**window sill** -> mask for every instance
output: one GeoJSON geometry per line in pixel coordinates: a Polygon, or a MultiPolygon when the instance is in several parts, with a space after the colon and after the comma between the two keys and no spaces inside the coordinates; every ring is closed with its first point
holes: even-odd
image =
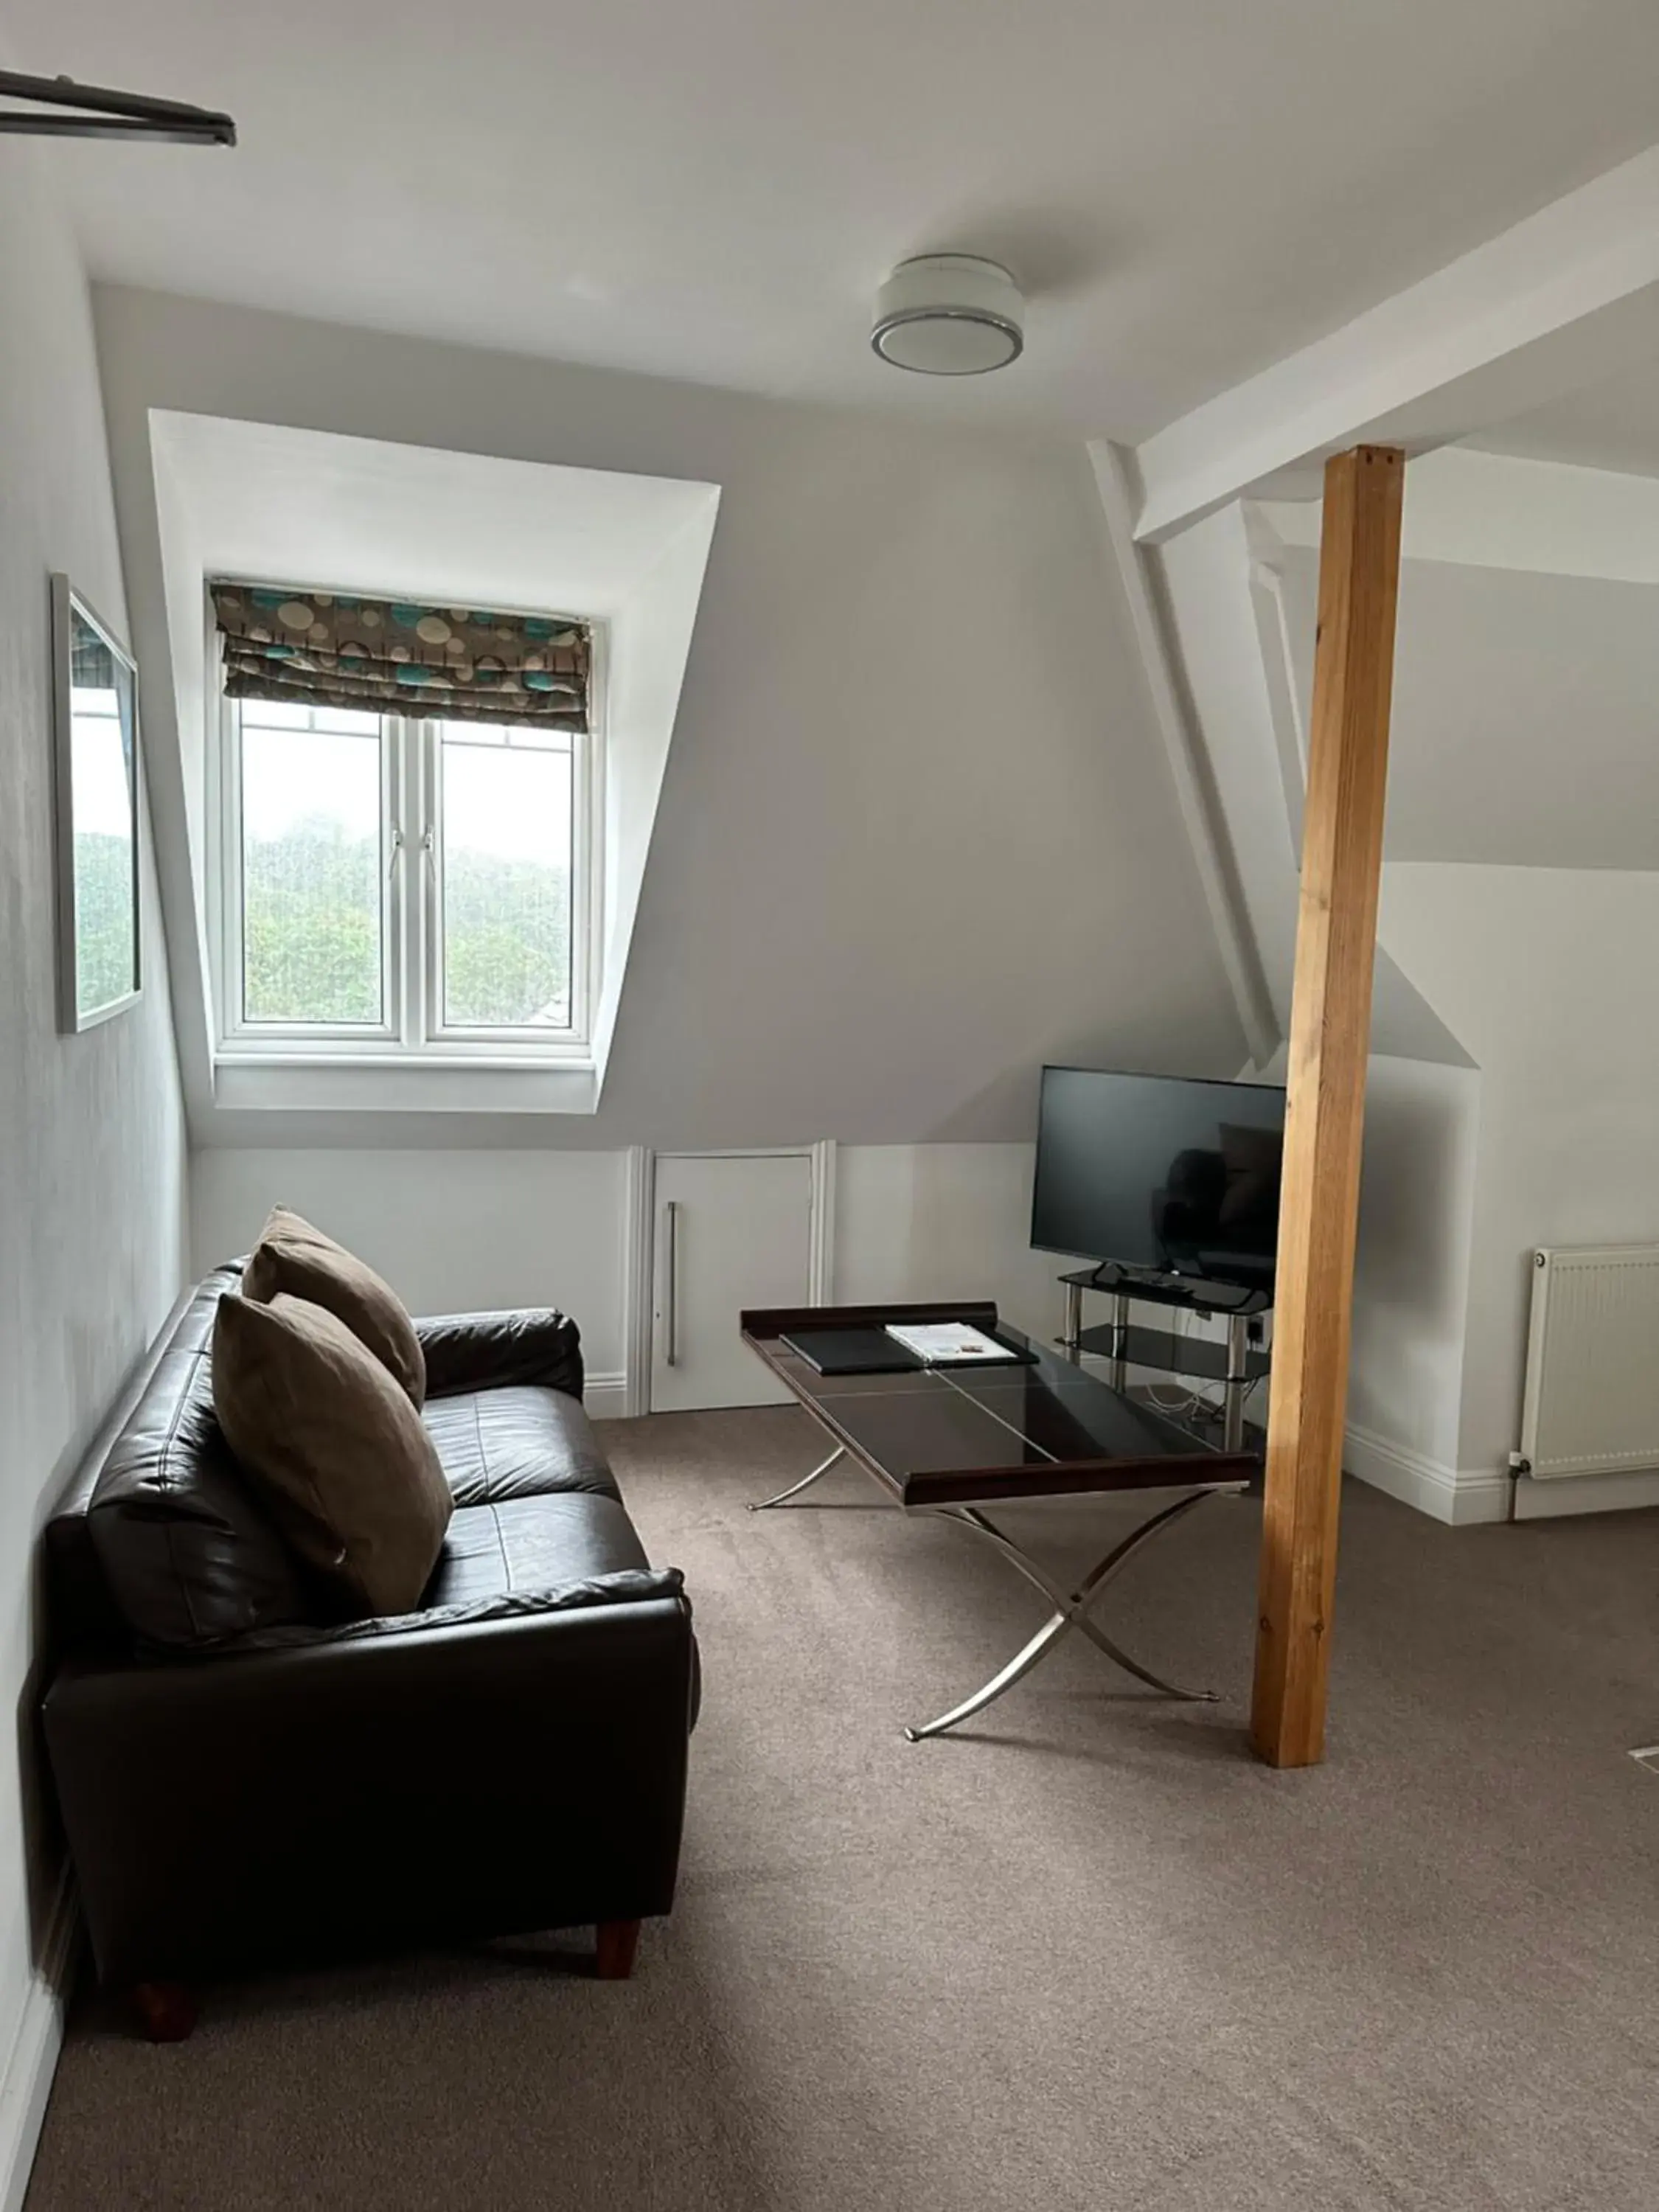
{"type": "Polygon", "coordinates": [[[599,1071],[592,1061],[498,1058],[399,1058],[364,1054],[239,1054],[227,1050],[216,1058],[213,1101],[222,1109],[246,1112],[594,1114],[599,1100],[599,1071]]]}

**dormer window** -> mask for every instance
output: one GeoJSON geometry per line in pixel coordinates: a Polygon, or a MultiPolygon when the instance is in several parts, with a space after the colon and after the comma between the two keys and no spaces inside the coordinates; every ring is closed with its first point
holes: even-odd
{"type": "Polygon", "coordinates": [[[154,781],[187,867],[164,878],[164,896],[197,902],[168,917],[182,1069],[208,1142],[317,1135],[316,1116],[448,1115],[593,1115],[603,1094],[720,500],[714,483],[599,471],[152,409],[149,418],[170,657],[147,671],[149,744],[177,775],[154,781]],[[290,587],[289,577],[333,574],[331,588],[290,587]]]}

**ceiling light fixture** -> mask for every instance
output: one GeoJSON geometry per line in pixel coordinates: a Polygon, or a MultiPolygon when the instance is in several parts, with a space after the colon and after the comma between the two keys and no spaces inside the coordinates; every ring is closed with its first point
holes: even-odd
{"type": "Polygon", "coordinates": [[[937,253],[912,258],[896,267],[878,292],[871,343],[879,357],[897,368],[930,375],[972,375],[1001,368],[1018,358],[1024,348],[1024,300],[1008,270],[988,259],[961,253],[937,253]]]}
{"type": "Polygon", "coordinates": [[[185,144],[236,144],[235,125],[229,115],[179,102],[78,84],[66,76],[46,78],[0,70],[0,95],[49,106],[90,111],[83,113],[39,114],[26,109],[0,109],[0,133],[112,139],[149,139],[185,144]]]}

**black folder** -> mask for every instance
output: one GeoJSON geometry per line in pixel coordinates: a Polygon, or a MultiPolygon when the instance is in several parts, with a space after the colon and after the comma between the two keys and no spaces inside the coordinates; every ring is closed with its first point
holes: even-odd
{"type": "Polygon", "coordinates": [[[821,1374],[836,1375],[909,1371],[921,1369],[927,1364],[878,1327],[831,1328],[802,1328],[780,1340],[821,1374]]]}

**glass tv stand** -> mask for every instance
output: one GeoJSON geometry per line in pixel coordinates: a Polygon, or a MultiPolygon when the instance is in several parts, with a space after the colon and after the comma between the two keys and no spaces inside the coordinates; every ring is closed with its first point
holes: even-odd
{"type": "Polygon", "coordinates": [[[1271,1353],[1251,1340],[1251,1325],[1272,1310],[1267,1292],[1245,1291],[1237,1304],[1221,1304],[1218,1286],[1175,1277],[1142,1274],[1106,1264],[1060,1276],[1066,1292],[1065,1316],[1059,1348],[1079,1366],[1087,1355],[1108,1361],[1107,1382],[1120,1393],[1127,1391],[1127,1370],[1133,1366],[1221,1383],[1221,1448],[1231,1454],[1245,1449],[1245,1404],[1251,1390],[1270,1373],[1271,1353]],[[1208,1316],[1221,1313],[1228,1324],[1224,1342],[1139,1324],[1132,1319],[1132,1307],[1139,1303],[1208,1316]],[[1109,1316],[1103,1323],[1084,1326],[1085,1295],[1091,1291],[1110,1298],[1109,1316]]]}

